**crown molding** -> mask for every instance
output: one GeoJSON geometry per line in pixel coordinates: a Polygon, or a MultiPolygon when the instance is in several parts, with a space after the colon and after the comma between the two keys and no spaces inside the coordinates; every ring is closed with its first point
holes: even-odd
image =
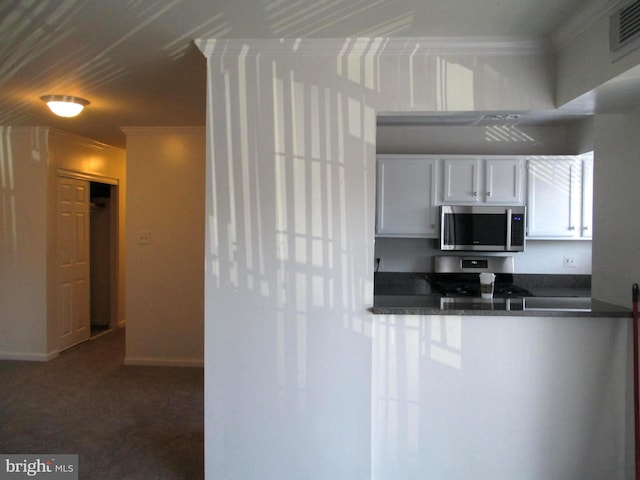
{"type": "Polygon", "coordinates": [[[184,134],[201,135],[206,132],[206,126],[128,126],[130,127],[124,126],[119,129],[127,136],[148,136],[162,134],[166,135],[177,134],[184,134]]]}
{"type": "Polygon", "coordinates": [[[41,127],[44,128],[48,128],[51,136],[61,137],[68,141],[81,145],[85,147],[89,147],[100,150],[113,150],[124,151],[125,149],[111,145],[77,134],[63,130],[58,129],[54,127],[41,127]]]}
{"type": "Polygon", "coordinates": [[[360,55],[367,56],[392,55],[396,56],[422,54],[463,54],[486,55],[537,55],[553,53],[552,45],[547,38],[512,36],[508,37],[434,37],[386,38],[377,37],[367,38],[358,37],[354,38],[266,39],[200,39],[193,41],[207,58],[231,55],[264,54],[280,56],[317,55],[360,55]]]}

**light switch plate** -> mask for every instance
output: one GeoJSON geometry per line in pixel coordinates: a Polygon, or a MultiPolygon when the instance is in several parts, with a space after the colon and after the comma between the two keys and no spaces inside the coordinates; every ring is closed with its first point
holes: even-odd
{"type": "Polygon", "coordinates": [[[146,231],[141,231],[140,233],[139,231],[137,243],[143,245],[150,244],[151,242],[151,236],[150,232],[146,231]]]}

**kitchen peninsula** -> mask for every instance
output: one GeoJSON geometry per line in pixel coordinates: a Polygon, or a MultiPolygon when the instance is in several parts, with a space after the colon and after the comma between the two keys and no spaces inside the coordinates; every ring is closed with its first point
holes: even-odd
{"type": "Polygon", "coordinates": [[[386,461],[389,478],[421,478],[420,472],[429,472],[431,478],[514,478],[532,480],[547,478],[615,479],[628,478],[633,463],[628,450],[633,443],[632,430],[626,427],[634,419],[627,393],[632,383],[630,345],[631,310],[591,299],[585,276],[545,275],[514,275],[515,282],[529,292],[528,297],[497,294],[491,300],[475,296],[448,296],[434,288],[430,273],[378,272],[371,318],[373,335],[373,430],[379,434],[373,444],[375,454],[386,461]]]}

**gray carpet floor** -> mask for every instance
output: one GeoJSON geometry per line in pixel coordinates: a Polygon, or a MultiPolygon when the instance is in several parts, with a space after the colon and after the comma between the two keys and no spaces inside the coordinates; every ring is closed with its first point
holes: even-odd
{"type": "Polygon", "coordinates": [[[57,359],[46,363],[34,362],[0,361],[0,454],[79,454],[79,479],[204,479],[204,371],[200,368],[145,367],[123,366],[125,330],[118,330],[64,351],[57,359]]]}

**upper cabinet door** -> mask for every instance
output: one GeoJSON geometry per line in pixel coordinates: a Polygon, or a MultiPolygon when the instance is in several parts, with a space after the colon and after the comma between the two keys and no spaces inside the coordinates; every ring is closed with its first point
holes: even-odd
{"type": "Polygon", "coordinates": [[[381,236],[414,237],[424,237],[435,238],[438,234],[438,208],[436,204],[436,183],[438,167],[438,158],[419,155],[380,155],[377,159],[377,210],[376,235],[381,236]]]}
{"type": "Polygon", "coordinates": [[[484,201],[488,203],[503,204],[522,204],[523,198],[523,163],[521,159],[515,158],[507,159],[488,159],[484,160],[485,170],[485,182],[484,201]]]}
{"type": "Polygon", "coordinates": [[[443,200],[445,204],[468,203],[479,203],[481,200],[481,192],[479,191],[480,171],[480,158],[466,158],[444,158],[444,168],[443,200]]]}
{"type": "Polygon", "coordinates": [[[517,205],[523,205],[523,164],[521,159],[514,158],[449,157],[444,159],[443,200],[444,204],[474,204],[483,203],[517,205]]]}
{"type": "Polygon", "coordinates": [[[554,158],[537,159],[528,161],[528,210],[527,214],[528,222],[528,237],[551,238],[580,237],[581,221],[580,214],[582,201],[581,176],[581,161],[574,157],[560,157],[554,158]]]}

